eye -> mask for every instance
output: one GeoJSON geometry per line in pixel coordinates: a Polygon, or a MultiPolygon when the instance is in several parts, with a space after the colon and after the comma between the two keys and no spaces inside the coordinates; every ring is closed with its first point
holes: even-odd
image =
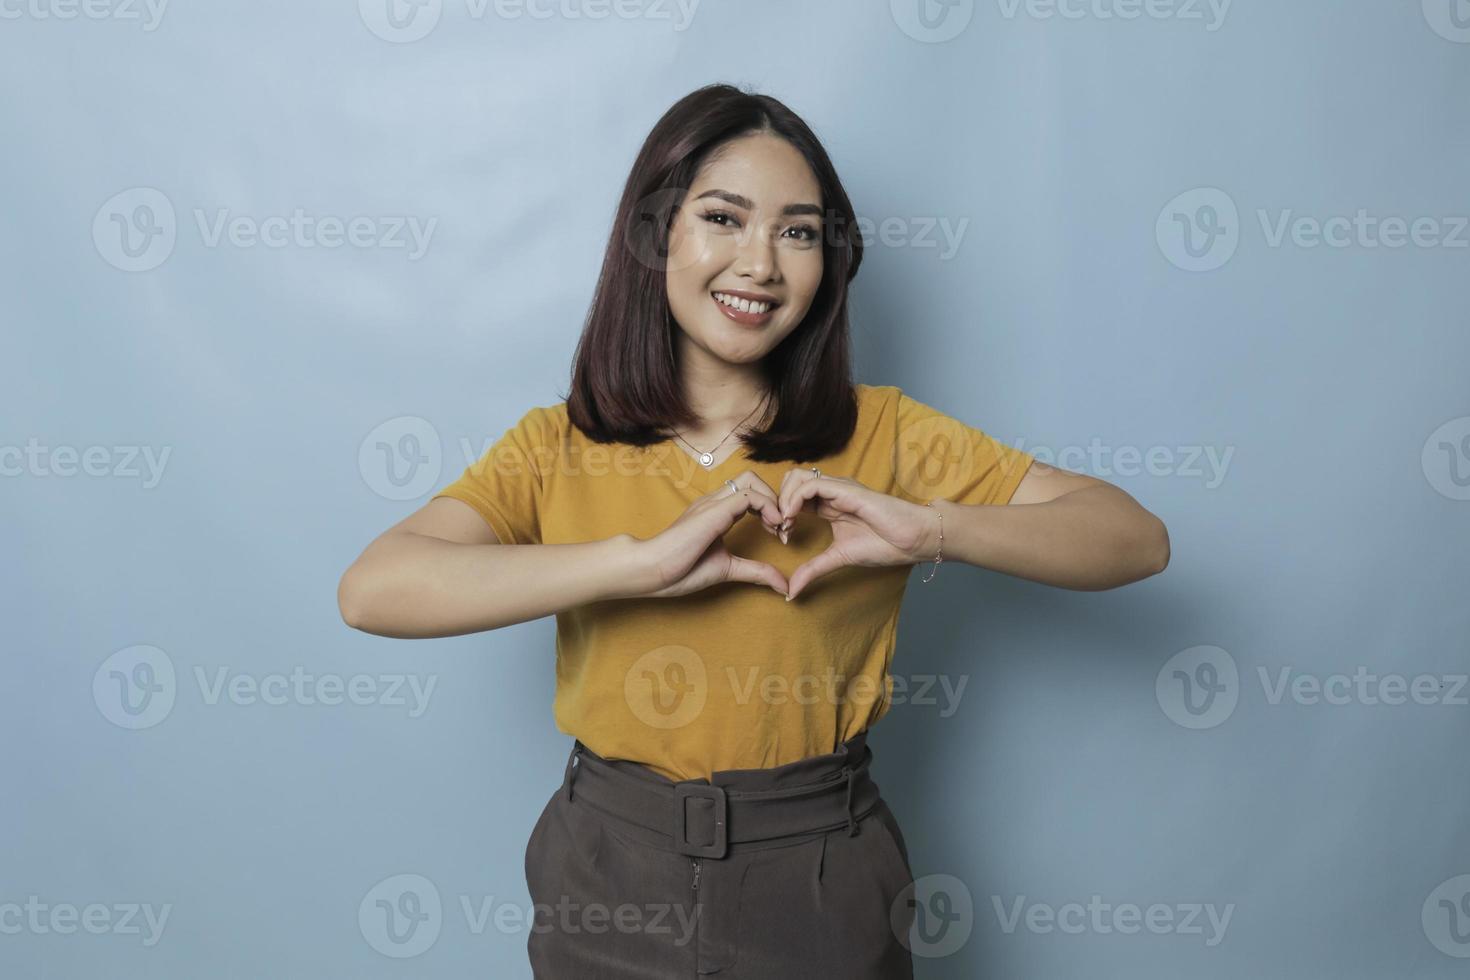
{"type": "Polygon", "coordinates": [[[738,221],[731,213],[724,211],[712,211],[702,214],[704,220],[722,227],[729,227],[733,225],[738,226],[738,221]],[[716,220],[722,218],[729,222],[716,220]]]}
{"type": "MultiPolygon", "coordinates": [[[[721,210],[705,212],[701,215],[702,220],[720,227],[739,227],[739,219],[729,212],[721,210]]],[[[796,225],[787,230],[797,232],[796,238],[800,241],[810,243],[818,240],[819,236],[818,231],[807,225],[796,225]]]]}

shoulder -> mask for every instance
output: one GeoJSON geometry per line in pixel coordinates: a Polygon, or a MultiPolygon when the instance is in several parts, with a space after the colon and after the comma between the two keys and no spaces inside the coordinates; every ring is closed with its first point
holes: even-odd
{"type": "Polygon", "coordinates": [[[495,444],[487,452],[487,457],[524,457],[534,461],[559,453],[567,440],[569,427],[565,402],[529,406],[521,410],[521,414],[505,427],[495,444]]]}
{"type": "Polygon", "coordinates": [[[871,415],[875,418],[895,410],[902,395],[901,389],[892,385],[871,385],[859,382],[854,385],[857,396],[860,415],[871,415]]]}
{"type": "Polygon", "coordinates": [[[527,436],[534,437],[537,442],[557,441],[568,429],[568,416],[565,400],[551,404],[531,406],[525,410],[513,427],[527,436]]]}
{"type": "Polygon", "coordinates": [[[900,425],[941,413],[930,406],[913,398],[896,385],[872,385],[857,383],[855,387],[859,396],[860,416],[866,417],[870,425],[900,425]]]}

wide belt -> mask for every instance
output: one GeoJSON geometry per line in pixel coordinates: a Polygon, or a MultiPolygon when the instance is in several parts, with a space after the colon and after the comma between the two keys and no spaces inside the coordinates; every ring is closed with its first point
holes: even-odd
{"type": "Polygon", "coordinates": [[[847,827],[849,835],[858,833],[858,823],[878,802],[880,790],[869,774],[872,752],[864,743],[860,759],[813,781],[777,789],[736,789],[705,780],[668,781],[649,771],[647,776],[608,763],[577,742],[569,755],[564,784],[566,795],[668,839],[668,849],[690,856],[723,858],[731,844],[763,841],[818,833],[847,827]]]}

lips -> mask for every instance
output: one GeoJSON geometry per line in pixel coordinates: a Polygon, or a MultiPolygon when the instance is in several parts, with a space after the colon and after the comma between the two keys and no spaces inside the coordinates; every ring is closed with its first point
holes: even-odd
{"type": "MultiPolygon", "coordinates": [[[[763,325],[770,321],[778,305],[772,305],[763,313],[744,311],[726,304],[718,299],[711,292],[711,300],[724,316],[738,324],[754,326],[763,325]]],[[[728,293],[724,295],[734,295],[728,293]]]]}
{"type": "Polygon", "coordinates": [[[713,290],[710,295],[717,301],[734,309],[741,309],[742,305],[752,307],[744,312],[755,312],[754,305],[761,305],[768,311],[780,305],[779,301],[765,294],[752,293],[741,290],[713,290]],[[731,299],[736,302],[726,302],[731,299]]]}

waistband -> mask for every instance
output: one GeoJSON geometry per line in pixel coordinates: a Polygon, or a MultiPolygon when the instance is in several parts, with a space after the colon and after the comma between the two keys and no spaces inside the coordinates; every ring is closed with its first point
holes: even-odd
{"type": "Polygon", "coordinates": [[[836,751],[769,768],[715,771],[709,779],[674,781],[634,761],[605,759],[575,740],[566,765],[562,790],[568,802],[574,799],[643,829],[649,844],[690,856],[722,858],[735,843],[768,846],[845,827],[850,835],[858,834],[858,822],[877,805],[880,790],[870,774],[872,753],[863,731],[842,743],[836,751]]]}

